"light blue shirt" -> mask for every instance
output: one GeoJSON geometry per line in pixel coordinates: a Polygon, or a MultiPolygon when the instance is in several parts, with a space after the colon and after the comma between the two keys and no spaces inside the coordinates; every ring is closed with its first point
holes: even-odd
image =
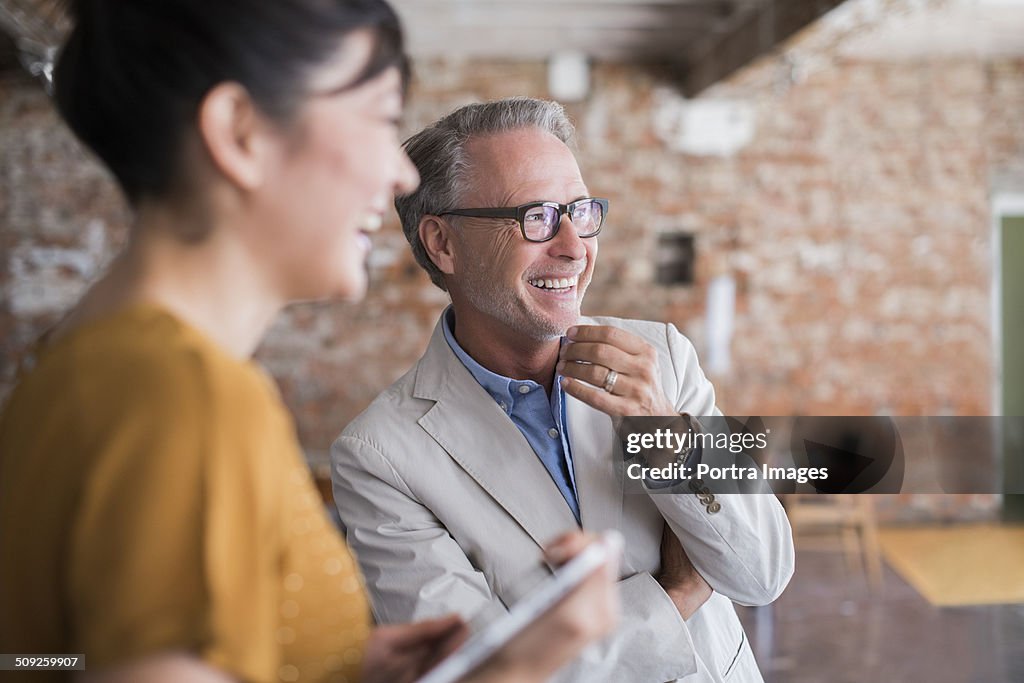
{"type": "Polygon", "coordinates": [[[527,440],[551,476],[579,523],[580,515],[567,428],[564,391],[556,374],[550,396],[546,395],[543,386],[530,380],[515,380],[492,372],[479,364],[463,350],[455,339],[452,330],[454,311],[450,306],[443,315],[443,333],[448,344],[457,357],[477,381],[511,419],[527,440]]]}

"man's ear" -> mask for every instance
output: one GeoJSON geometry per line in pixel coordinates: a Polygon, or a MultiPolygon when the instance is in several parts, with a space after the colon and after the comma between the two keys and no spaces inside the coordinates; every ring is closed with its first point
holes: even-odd
{"type": "Polygon", "coordinates": [[[270,150],[269,127],[245,88],[236,83],[226,82],[216,86],[207,93],[200,104],[197,123],[200,139],[214,166],[231,182],[242,189],[251,190],[260,186],[265,180],[270,150]]]}
{"type": "Polygon", "coordinates": [[[452,275],[455,271],[455,258],[452,237],[452,226],[447,222],[436,216],[426,215],[421,218],[418,229],[419,237],[429,257],[443,274],[452,275]]]}

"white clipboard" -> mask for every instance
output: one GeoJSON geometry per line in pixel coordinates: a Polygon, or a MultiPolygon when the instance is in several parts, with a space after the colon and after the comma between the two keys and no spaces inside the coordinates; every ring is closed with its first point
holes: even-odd
{"type": "Polygon", "coordinates": [[[473,635],[457,650],[415,683],[455,683],[462,677],[472,672],[497,651],[576,588],[596,570],[608,562],[620,558],[624,541],[618,531],[605,531],[600,540],[591,544],[558,570],[538,588],[514,605],[508,612],[473,635]]]}

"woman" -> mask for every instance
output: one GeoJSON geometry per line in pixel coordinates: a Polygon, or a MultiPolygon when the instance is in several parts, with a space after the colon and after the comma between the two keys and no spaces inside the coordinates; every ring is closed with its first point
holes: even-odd
{"type": "MultiPolygon", "coordinates": [[[[371,630],[363,587],[351,556],[323,514],[288,418],[270,382],[248,359],[276,313],[290,301],[332,296],[357,301],[367,288],[364,261],[392,194],[411,191],[419,180],[400,147],[397,131],[407,74],[397,19],[383,0],[84,0],[74,3],[76,24],[55,70],[56,104],[68,124],[114,174],[137,214],[127,249],[39,346],[33,370],[22,378],[0,420],[0,652],[85,653],[89,681],[412,680],[461,641],[465,629],[457,617],[371,630]]],[[[610,630],[615,610],[611,570],[599,573],[471,678],[475,681],[542,681],[588,642],[610,630]]],[[[553,548],[552,561],[564,561],[586,542],[572,535],[553,548]]]]}

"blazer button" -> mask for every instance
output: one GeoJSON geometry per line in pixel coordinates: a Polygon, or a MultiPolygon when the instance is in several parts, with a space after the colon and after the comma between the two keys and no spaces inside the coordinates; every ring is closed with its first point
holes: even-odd
{"type": "Polygon", "coordinates": [[[714,501],[714,497],[710,494],[698,493],[697,496],[701,503],[706,506],[710,504],[714,501]]]}
{"type": "Polygon", "coordinates": [[[708,514],[714,514],[720,511],[721,507],[721,504],[717,502],[712,502],[707,508],[708,514]]]}

